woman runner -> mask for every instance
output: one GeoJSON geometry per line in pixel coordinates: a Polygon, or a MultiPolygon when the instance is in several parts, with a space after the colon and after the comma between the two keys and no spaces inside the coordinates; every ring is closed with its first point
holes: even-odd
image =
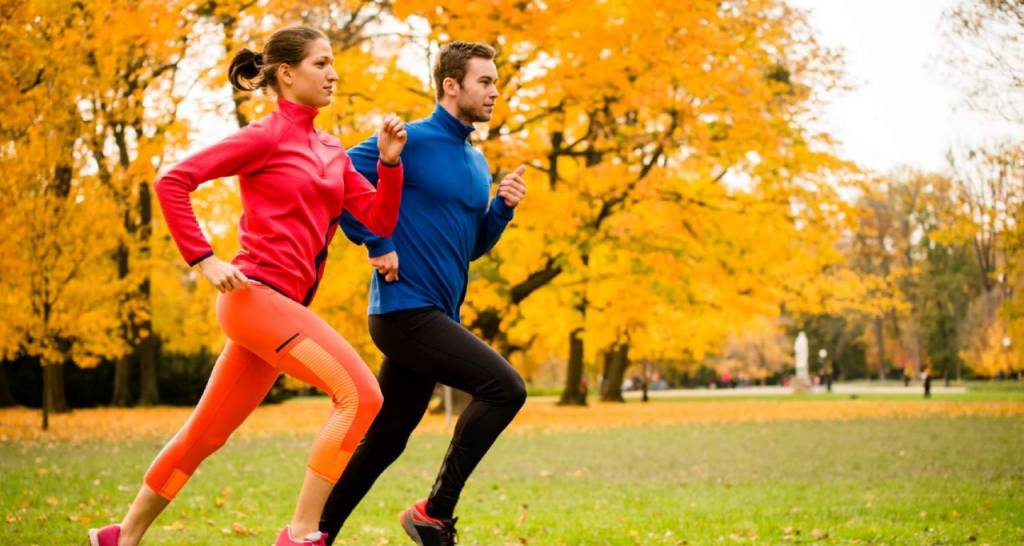
{"type": "Polygon", "coordinates": [[[202,398],[186,423],[154,460],[134,501],[122,523],[88,531],[91,546],[135,546],[149,526],[178,493],[203,460],[218,449],[263,399],[281,371],[316,386],[330,395],[334,409],[314,441],[293,517],[277,538],[276,545],[324,544],[327,535],[316,530],[325,501],[383,402],[375,377],[349,344],[324,321],[308,309],[323,273],[327,249],[344,209],[381,237],[390,235],[397,223],[403,173],[399,158],[407,138],[404,124],[395,116],[387,116],[378,132],[380,181],[376,189],[356,171],[337,139],[312,128],[319,108],[329,104],[337,78],[330,43],[320,30],[294,26],[274,33],[260,54],[243,48],[230,63],[229,78],[235,88],[248,91],[269,86],[278,95],[278,110],[221,142],[181,161],[154,184],[169,228],[183,257],[220,290],[216,312],[228,341],[216,363],[202,398]],[[243,207],[239,228],[241,249],[230,263],[217,259],[200,229],[188,197],[202,182],[238,174],[243,207]]]}

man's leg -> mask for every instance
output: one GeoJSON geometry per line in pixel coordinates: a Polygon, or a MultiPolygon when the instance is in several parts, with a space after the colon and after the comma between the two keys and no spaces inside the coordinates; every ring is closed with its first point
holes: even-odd
{"type": "MultiPolygon", "coordinates": [[[[324,508],[319,530],[329,533],[328,544],[332,544],[343,524],[383,471],[399,457],[406,445],[409,436],[421,420],[428,406],[435,384],[432,380],[385,356],[378,378],[384,401],[382,408],[359,445],[340,479],[335,485],[324,508]]],[[[380,325],[378,317],[371,317],[371,331],[377,332],[376,339],[389,336],[385,332],[392,321],[385,320],[380,325]]],[[[400,316],[402,312],[394,313],[400,316]]]]}
{"type": "Polygon", "coordinates": [[[523,380],[507,361],[480,339],[436,309],[428,309],[407,316],[399,327],[389,329],[390,337],[385,339],[374,338],[378,346],[389,356],[421,375],[470,393],[473,399],[458,420],[451,443],[426,506],[427,514],[433,518],[450,519],[466,480],[500,434],[512,420],[525,401],[526,393],[523,380]]]}

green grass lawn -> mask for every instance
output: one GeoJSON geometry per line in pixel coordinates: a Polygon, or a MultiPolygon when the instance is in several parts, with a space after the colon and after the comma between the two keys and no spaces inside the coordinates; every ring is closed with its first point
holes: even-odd
{"type": "MultiPolygon", "coordinates": [[[[588,432],[523,432],[502,438],[471,480],[459,506],[461,545],[660,545],[738,543],[907,544],[1024,544],[1024,419],[971,417],[830,422],[792,422],[614,428],[588,432]]],[[[143,473],[162,443],[158,440],[132,440],[116,445],[98,443],[0,444],[0,545],[83,545],[86,528],[120,518],[131,500],[143,473]]],[[[237,439],[211,458],[157,522],[144,544],[269,544],[290,515],[309,444],[308,440],[278,436],[265,439],[237,439]]],[[[402,459],[385,473],[343,530],[344,545],[410,544],[397,524],[396,513],[428,492],[447,442],[445,435],[415,435],[402,459]]]]}

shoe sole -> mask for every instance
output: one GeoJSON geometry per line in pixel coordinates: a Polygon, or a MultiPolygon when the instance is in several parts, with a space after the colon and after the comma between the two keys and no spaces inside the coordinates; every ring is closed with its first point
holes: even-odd
{"type": "Polygon", "coordinates": [[[411,517],[406,516],[408,511],[403,511],[400,515],[400,522],[407,535],[419,546],[424,546],[422,541],[419,536],[411,517]]]}
{"type": "Polygon", "coordinates": [[[99,530],[95,529],[90,529],[88,532],[89,542],[89,546],[99,546],[98,538],[98,534],[99,530]]]}

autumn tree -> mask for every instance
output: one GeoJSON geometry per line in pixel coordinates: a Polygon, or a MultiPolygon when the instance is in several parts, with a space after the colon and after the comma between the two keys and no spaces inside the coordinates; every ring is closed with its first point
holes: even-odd
{"type": "Polygon", "coordinates": [[[955,80],[966,86],[972,108],[996,114],[1006,120],[1017,123],[1024,123],[1024,110],[1021,106],[1024,95],[1024,3],[1019,0],[961,0],[946,13],[947,22],[946,30],[953,39],[953,47],[948,49],[949,60],[957,76],[955,80]]]}
{"type": "Polygon", "coordinates": [[[0,195],[0,226],[6,234],[0,253],[4,273],[1,290],[6,294],[0,301],[3,316],[4,356],[22,354],[35,358],[43,368],[43,429],[47,428],[49,412],[68,410],[64,397],[63,366],[67,360],[83,366],[95,365],[100,358],[115,357],[125,351],[114,332],[117,324],[115,308],[110,304],[119,287],[107,258],[116,243],[116,221],[109,197],[93,175],[87,173],[81,138],[83,126],[76,102],[59,98],[76,96],[84,74],[85,58],[80,46],[83,29],[80,13],[52,3],[23,3],[9,7],[0,30],[7,46],[0,54],[0,81],[18,96],[0,106],[2,150],[0,154],[0,195]]]}
{"type": "Polygon", "coordinates": [[[960,206],[956,211],[953,225],[944,233],[948,239],[966,244],[973,250],[977,280],[980,290],[976,301],[972,303],[964,335],[967,342],[961,353],[970,364],[986,375],[991,375],[1000,370],[994,363],[1005,362],[1002,372],[1019,370],[1021,348],[1012,346],[1024,328],[1021,324],[1018,283],[1021,279],[1021,220],[1024,216],[1024,149],[1019,144],[1008,142],[999,145],[950,155],[953,172],[955,198],[960,206]],[[1010,347],[1004,346],[1004,338],[1010,342],[1010,347]]]}
{"type": "MultiPolygon", "coordinates": [[[[399,15],[417,14],[431,22],[433,39],[471,39],[496,44],[505,97],[481,143],[497,174],[523,161],[532,167],[531,199],[527,199],[505,241],[473,270],[476,280],[467,299],[468,323],[508,355],[524,344],[508,338],[511,331],[534,337],[518,324],[527,314],[527,300],[544,287],[562,293],[563,308],[531,327],[550,336],[562,330],[569,357],[563,403],[582,403],[578,389],[587,352],[584,345],[594,289],[601,291],[592,263],[601,246],[616,244],[609,227],[643,200],[676,202],[699,209],[689,198],[692,186],[722,183],[726,174],[748,179],[763,198],[788,205],[787,188],[797,175],[820,168],[824,161],[809,145],[816,137],[790,121],[810,107],[810,84],[832,78],[832,60],[805,31],[800,15],[777,2],[705,3],[672,5],[564,2],[418,5],[412,1],[395,7],[399,15]],[[668,168],[685,176],[651,178],[668,168]]],[[[615,341],[610,338],[597,343],[600,351],[615,341]]]]}
{"type": "Polygon", "coordinates": [[[153,199],[151,186],[162,156],[166,132],[175,125],[180,97],[174,96],[174,81],[178,64],[185,53],[194,20],[186,2],[137,2],[103,1],[80,3],[83,32],[81,44],[89,71],[79,96],[87,129],[85,137],[98,177],[114,197],[121,226],[121,239],[114,257],[119,279],[126,287],[119,299],[122,323],[121,337],[133,350],[116,362],[113,401],[116,406],[131,403],[129,392],[132,369],[138,369],[140,405],[155,404],[159,399],[156,376],[157,356],[152,324],[151,238],[153,226],[153,199]]]}

